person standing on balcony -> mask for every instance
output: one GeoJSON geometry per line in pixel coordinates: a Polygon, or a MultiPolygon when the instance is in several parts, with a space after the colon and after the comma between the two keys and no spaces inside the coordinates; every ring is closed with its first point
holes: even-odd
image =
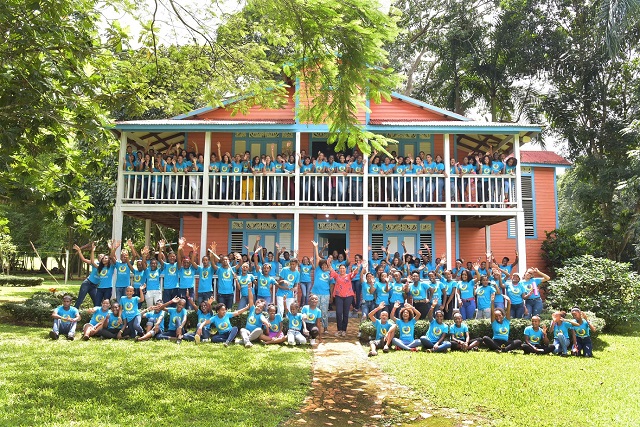
{"type": "Polygon", "coordinates": [[[233,204],[237,204],[240,199],[241,193],[242,182],[242,178],[241,174],[243,170],[243,162],[242,158],[240,154],[236,154],[231,160],[231,171],[232,175],[230,179],[230,197],[233,201],[232,205],[233,204]]]}
{"type": "Polygon", "coordinates": [[[275,185],[276,181],[274,175],[276,164],[271,156],[267,155],[262,162],[263,162],[262,172],[263,174],[263,187],[264,197],[269,204],[275,203],[275,185]]]}
{"type": "Polygon", "coordinates": [[[393,178],[393,182],[394,200],[401,205],[405,203],[405,181],[404,177],[406,172],[406,167],[403,156],[400,156],[396,158],[395,175],[397,176],[393,178]]]}
{"type": "MultiPolygon", "coordinates": [[[[125,185],[125,191],[126,197],[131,199],[135,198],[136,194],[136,181],[137,175],[126,174],[124,175],[125,185]]],[[[124,170],[129,172],[133,172],[137,171],[139,167],[139,163],[133,153],[128,153],[125,158],[124,170]]]]}
{"type": "Polygon", "coordinates": [[[420,204],[424,203],[425,199],[425,177],[421,176],[425,174],[425,169],[423,160],[419,157],[415,157],[415,162],[414,169],[416,177],[415,176],[413,186],[414,198],[414,202],[420,204]]]}
{"type": "Polygon", "coordinates": [[[189,192],[188,186],[186,184],[186,174],[188,173],[190,166],[190,162],[184,158],[182,154],[177,154],[177,160],[174,165],[174,171],[177,175],[176,194],[176,199],[185,199],[189,192]]]}
{"type": "Polygon", "coordinates": [[[286,184],[283,190],[288,200],[295,200],[295,181],[294,177],[296,164],[294,154],[290,154],[284,164],[284,169],[286,176],[286,184]]]}
{"type": "Polygon", "coordinates": [[[300,200],[303,202],[307,202],[315,200],[315,184],[314,177],[307,175],[315,172],[314,163],[311,163],[311,159],[306,155],[303,159],[297,154],[298,158],[298,165],[300,169],[301,179],[301,183],[300,200]]]}
{"type": "Polygon", "coordinates": [[[489,195],[491,194],[489,181],[492,174],[492,160],[489,155],[485,155],[482,159],[482,163],[479,165],[480,173],[483,177],[479,180],[478,184],[478,196],[479,202],[488,205],[491,200],[489,195]]]}
{"type": "Polygon", "coordinates": [[[381,181],[381,187],[380,189],[382,197],[383,197],[381,201],[387,206],[391,203],[397,201],[394,199],[395,195],[393,187],[393,178],[389,177],[395,172],[395,163],[392,162],[390,157],[385,156],[383,164],[380,167],[380,173],[385,176],[381,181]]]}
{"type": "Polygon", "coordinates": [[[444,177],[437,177],[437,201],[440,203],[444,202],[445,192],[445,178],[443,178],[447,176],[446,168],[443,159],[441,155],[436,155],[435,158],[436,168],[435,173],[444,177]]]}
{"type": "Polygon", "coordinates": [[[514,157],[509,157],[506,161],[504,172],[506,176],[504,182],[504,199],[505,203],[512,201],[511,192],[512,182],[515,187],[515,178],[517,166],[517,159],[514,157]]]}
{"type": "Polygon", "coordinates": [[[249,151],[245,151],[242,160],[242,167],[241,171],[243,175],[242,179],[241,192],[241,200],[248,200],[250,201],[254,199],[254,180],[252,176],[249,175],[252,173],[252,164],[251,155],[249,151]]]}
{"type": "Polygon", "coordinates": [[[458,202],[462,200],[461,193],[462,195],[462,185],[461,178],[462,172],[459,164],[453,156],[450,160],[449,176],[451,199],[452,202],[458,202]]]}
{"type": "Polygon", "coordinates": [[[425,191],[426,197],[425,202],[432,203],[436,200],[435,196],[436,192],[436,178],[433,176],[436,172],[437,165],[433,160],[431,154],[426,154],[424,164],[424,173],[429,175],[425,182],[425,191]]]}
{"type": "Polygon", "coordinates": [[[327,187],[330,180],[323,176],[329,172],[328,168],[328,164],[323,153],[319,151],[317,159],[313,162],[315,173],[320,175],[315,182],[316,192],[316,200],[324,203],[327,199],[327,187]]]}
{"type": "Polygon", "coordinates": [[[417,192],[415,187],[417,171],[413,161],[412,155],[408,154],[405,159],[405,171],[404,188],[405,200],[409,205],[406,207],[416,207],[415,203],[417,202],[417,192]]]}
{"type": "Polygon", "coordinates": [[[221,188],[219,175],[220,169],[220,164],[217,155],[213,152],[210,157],[209,174],[209,199],[220,198],[220,188],[221,188]]]}
{"type": "Polygon", "coordinates": [[[505,195],[501,194],[504,187],[501,182],[500,176],[504,174],[505,165],[500,158],[500,154],[498,152],[494,152],[491,164],[493,178],[490,186],[491,196],[492,201],[500,203],[504,201],[504,196],[505,195]]]}
{"type": "MultiPolygon", "coordinates": [[[[337,272],[332,268],[330,267],[331,270],[330,277],[336,281],[332,294],[332,298],[335,302],[337,329],[336,336],[341,337],[345,337],[349,319],[349,307],[353,304],[354,294],[351,282],[353,278],[356,274],[355,270],[350,273],[347,273],[347,267],[341,264],[337,272]]],[[[349,250],[345,249],[346,258],[348,263],[348,256],[349,250]]],[[[360,262],[359,268],[360,270],[362,265],[360,262]]]]}
{"type": "MultiPolygon", "coordinates": [[[[378,154],[377,150],[374,149],[369,161],[368,174],[370,175],[369,194],[369,198],[370,202],[377,203],[382,199],[381,182],[379,176],[381,173],[380,157],[376,154],[378,154]]],[[[370,269],[370,271],[376,271],[374,270],[370,269]]]]}
{"type": "Polygon", "coordinates": [[[151,179],[151,197],[157,199],[163,198],[164,180],[162,173],[164,172],[165,162],[161,154],[157,153],[155,157],[151,157],[151,161],[148,167],[148,171],[152,174],[156,174],[151,179]]]}
{"type": "Polygon", "coordinates": [[[220,194],[221,202],[226,203],[230,197],[231,191],[231,182],[228,176],[229,173],[231,173],[232,169],[229,153],[225,152],[222,156],[221,149],[221,144],[218,140],[217,144],[219,163],[220,182],[219,180],[220,194]]]}
{"type": "Polygon", "coordinates": [[[352,173],[358,175],[351,178],[350,187],[350,200],[353,202],[361,202],[363,199],[363,178],[365,166],[365,162],[362,154],[358,153],[348,166],[351,172],[352,173]]]}

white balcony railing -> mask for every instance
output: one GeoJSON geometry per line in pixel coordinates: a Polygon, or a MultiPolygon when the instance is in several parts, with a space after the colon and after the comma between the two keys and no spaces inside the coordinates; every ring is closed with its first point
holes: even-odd
{"type": "Polygon", "coordinates": [[[498,208],[515,207],[518,202],[514,175],[470,175],[447,177],[440,175],[373,175],[351,174],[301,174],[296,186],[295,174],[227,174],[194,172],[184,173],[170,173],[128,172],[124,173],[123,203],[173,203],[178,204],[203,203],[203,196],[207,205],[220,205],[239,204],[295,206],[297,201],[299,206],[406,207],[444,207],[447,181],[450,187],[451,205],[455,207],[481,208],[498,208]],[[203,194],[203,179],[208,179],[208,194],[203,194]]]}

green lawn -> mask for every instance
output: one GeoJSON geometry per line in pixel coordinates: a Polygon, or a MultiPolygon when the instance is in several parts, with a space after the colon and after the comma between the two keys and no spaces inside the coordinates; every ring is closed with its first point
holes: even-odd
{"type": "Polygon", "coordinates": [[[275,346],[267,347],[257,345],[250,349],[235,345],[225,349],[222,345],[160,342],[136,343],[132,341],[51,341],[46,338],[48,329],[0,325],[0,408],[0,425],[95,426],[125,425],[158,426],[172,425],[243,426],[276,426],[299,408],[309,389],[311,373],[311,353],[306,349],[275,346]]]}
{"type": "Polygon", "coordinates": [[[0,303],[7,302],[20,302],[25,300],[38,291],[43,291],[48,292],[51,288],[55,288],[57,291],[64,292],[70,292],[77,296],[81,284],[84,279],[80,280],[79,279],[69,280],[66,286],[64,283],[64,276],[55,276],[58,282],[57,284],[49,275],[44,274],[33,274],[32,277],[44,277],[43,285],[31,287],[0,286],[0,303]]]}
{"type": "Polygon", "coordinates": [[[640,396],[640,336],[637,325],[625,328],[624,335],[601,334],[596,341],[596,350],[592,359],[574,358],[562,358],[555,356],[526,356],[519,352],[515,354],[500,354],[484,352],[438,354],[399,352],[381,353],[376,360],[385,371],[395,376],[400,383],[407,385],[429,398],[435,406],[449,407],[464,413],[475,413],[494,421],[496,426],[556,426],[560,425],[589,426],[640,426],[640,406],[637,401],[640,396]]]}

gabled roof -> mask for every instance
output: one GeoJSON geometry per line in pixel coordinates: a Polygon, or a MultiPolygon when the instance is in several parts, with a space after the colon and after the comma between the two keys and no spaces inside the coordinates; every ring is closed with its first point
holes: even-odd
{"type": "Polygon", "coordinates": [[[543,165],[564,166],[570,166],[573,164],[567,160],[563,157],[554,152],[550,151],[520,151],[521,159],[521,163],[526,164],[539,164],[543,165]]]}

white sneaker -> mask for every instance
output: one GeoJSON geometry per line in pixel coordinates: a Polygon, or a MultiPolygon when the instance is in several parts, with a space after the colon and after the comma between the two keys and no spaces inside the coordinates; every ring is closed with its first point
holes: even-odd
{"type": "Polygon", "coordinates": [[[311,345],[315,345],[316,344],[316,340],[315,339],[311,339],[310,342],[311,345]]]}
{"type": "Polygon", "coordinates": [[[254,345],[250,342],[246,342],[248,343],[245,343],[245,348],[250,348],[254,345]]]}

